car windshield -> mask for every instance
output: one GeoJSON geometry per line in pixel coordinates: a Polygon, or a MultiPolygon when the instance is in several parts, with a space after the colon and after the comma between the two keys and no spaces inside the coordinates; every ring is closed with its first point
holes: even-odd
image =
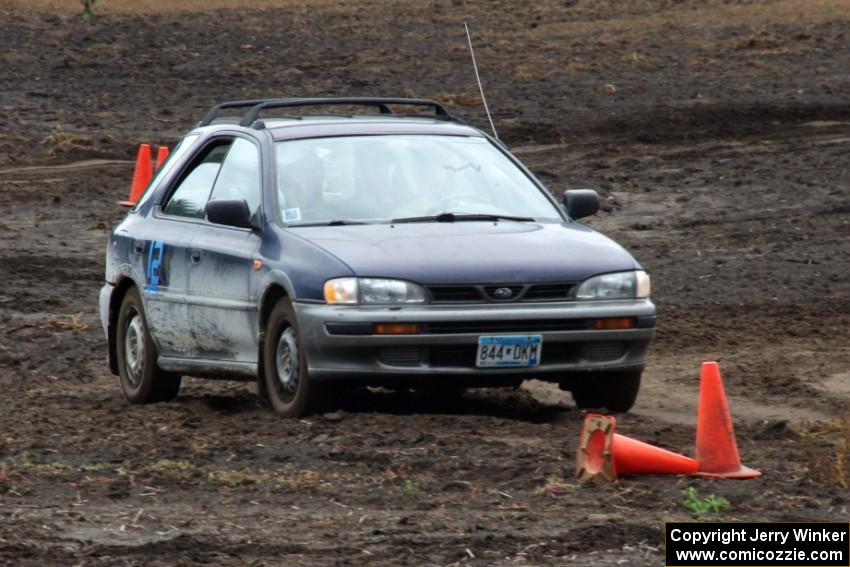
{"type": "Polygon", "coordinates": [[[556,207],[522,170],[485,138],[432,135],[373,135],[303,139],[277,142],[276,147],[278,200],[283,221],[291,225],[385,222],[395,219],[411,222],[443,222],[467,220],[525,220],[562,219],[556,207]]]}

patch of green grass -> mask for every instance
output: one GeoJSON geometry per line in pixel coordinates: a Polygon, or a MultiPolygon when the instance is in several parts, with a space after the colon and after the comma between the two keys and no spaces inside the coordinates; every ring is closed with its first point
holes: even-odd
{"type": "Polygon", "coordinates": [[[269,475],[263,471],[252,471],[248,469],[243,470],[219,471],[213,471],[207,474],[207,480],[232,487],[243,486],[261,483],[269,480],[269,475]]]}
{"type": "Polygon", "coordinates": [[[406,479],[403,486],[403,490],[406,495],[411,497],[418,498],[424,496],[425,493],[421,484],[421,483],[411,479],[406,479]]]}
{"type": "Polygon", "coordinates": [[[19,470],[27,471],[54,476],[61,476],[65,475],[73,470],[71,466],[59,461],[46,462],[42,463],[33,461],[29,451],[24,451],[18,459],[13,459],[12,462],[19,470]]]}
{"type": "Polygon", "coordinates": [[[275,484],[279,487],[292,490],[296,492],[325,492],[331,489],[331,484],[323,480],[318,472],[309,470],[301,470],[295,471],[288,467],[285,470],[275,475],[275,484]]]}
{"type": "Polygon", "coordinates": [[[145,469],[147,472],[161,479],[172,481],[187,481],[194,477],[198,471],[196,466],[188,461],[163,459],[145,469]]]}
{"type": "Polygon", "coordinates": [[[696,514],[721,513],[730,509],[730,503],[725,498],[716,496],[712,494],[703,497],[695,487],[688,487],[685,493],[687,498],[681,504],[687,509],[696,514]]]}
{"type": "Polygon", "coordinates": [[[79,0],[83,6],[83,19],[89,19],[95,15],[94,10],[97,0],[79,0]]]}
{"type": "Polygon", "coordinates": [[[85,472],[96,472],[115,469],[115,465],[109,463],[101,462],[96,463],[92,463],[84,464],[79,467],[79,470],[85,472]]]}

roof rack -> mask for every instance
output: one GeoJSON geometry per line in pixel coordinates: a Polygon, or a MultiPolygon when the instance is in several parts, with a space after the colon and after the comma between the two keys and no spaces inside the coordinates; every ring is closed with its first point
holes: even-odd
{"type": "Polygon", "coordinates": [[[253,99],[251,100],[243,100],[223,102],[214,106],[197,125],[199,127],[210,125],[219,115],[220,111],[227,108],[249,108],[269,101],[278,99],[253,99]]]}
{"type": "Polygon", "coordinates": [[[433,108],[435,118],[445,120],[460,121],[458,118],[452,117],[443,105],[435,101],[424,99],[393,98],[349,97],[340,98],[296,98],[245,100],[224,102],[214,106],[198,124],[199,127],[208,125],[219,116],[221,110],[228,108],[249,108],[240,121],[240,125],[246,127],[251,126],[257,119],[260,112],[266,109],[275,108],[286,108],[310,106],[358,106],[377,107],[381,114],[394,114],[389,105],[423,106],[433,108]]]}

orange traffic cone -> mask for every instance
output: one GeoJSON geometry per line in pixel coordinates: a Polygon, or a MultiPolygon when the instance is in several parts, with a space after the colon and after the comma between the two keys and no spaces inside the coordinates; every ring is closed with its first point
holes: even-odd
{"type": "Polygon", "coordinates": [[[699,475],[742,479],[758,477],[762,474],[741,464],[730,414],[717,362],[703,362],[701,369],[699,401],[696,431],[696,456],[699,463],[699,475]]]}
{"type": "Polygon", "coordinates": [[[153,174],[151,160],[151,147],[147,144],[141,144],[137,156],[135,168],[128,201],[119,201],[119,205],[126,207],[132,207],[138,200],[151,180],[153,174]]]}
{"type": "Polygon", "coordinates": [[[155,167],[155,170],[158,171],[161,167],[167,158],[169,154],[170,150],[167,146],[159,146],[157,152],[155,167]]]}
{"type": "Polygon", "coordinates": [[[576,475],[579,480],[596,479],[613,481],[622,476],[649,474],[695,474],[698,469],[698,462],[694,459],[615,433],[616,421],[615,417],[588,413],[585,418],[580,437],[579,447],[577,453],[577,470],[576,475]]]}

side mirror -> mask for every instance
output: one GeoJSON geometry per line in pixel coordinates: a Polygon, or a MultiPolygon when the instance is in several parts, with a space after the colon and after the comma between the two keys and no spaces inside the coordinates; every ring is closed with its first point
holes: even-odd
{"type": "Polygon", "coordinates": [[[564,191],[563,202],[569,217],[575,220],[595,214],[599,209],[599,198],[596,191],[589,189],[576,189],[564,191]]]}
{"type": "Polygon", "coordinates": [[[206,206],[206,212],[208,220],[212,223],[241,228],[254,228],[251,218],[251,213],[248,207],[247,202],[243,199],[216,199],[208,202],[206,206]]]}

